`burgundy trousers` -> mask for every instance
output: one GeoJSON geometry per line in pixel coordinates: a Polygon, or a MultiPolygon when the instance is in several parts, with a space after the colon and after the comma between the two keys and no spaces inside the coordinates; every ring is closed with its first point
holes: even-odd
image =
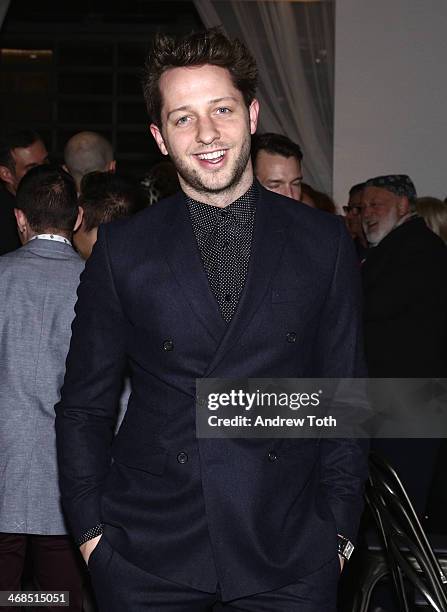
{"type": "MultiPolygon", "coordinates": [[[[71,539],[67,536],[52,536],[0,533],[0,591],[17,591],[21,589],[21,580],[24,568],[27,546],[30,546],[33,574],[36,585],[36,590],[47,591],[69,591],[70,606],[61,608],[52,606],[33,608],[35,610],[64,610],[72,612],[82,612],[82,560],[71,539]]],[[[18,607],[1,607],[6,611],[17,612],[18,607]]]]}

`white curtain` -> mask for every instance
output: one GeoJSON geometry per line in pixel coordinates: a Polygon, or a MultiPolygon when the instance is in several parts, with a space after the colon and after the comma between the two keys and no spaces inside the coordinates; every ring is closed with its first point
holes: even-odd
{"type": "Polygon", "coordinates": [[[2,25],[8,9],[9,8],[10,0],[0,0],[0,28],[1,30],[2,25]]]}
{"type": "Polygon", "coordinates": [[[332,190],[334,45],[334,0],[315,2],[302,2],[239,0],[193,0],[205,27],[220,26],[231,37],[238,37],[246,43],[257,60],[259,71],[258,97],[261,107],[259,132],[275,132],[285,134],[302,147],[304,154],[304,180],[316,188],[330,194],[332,190]]]}

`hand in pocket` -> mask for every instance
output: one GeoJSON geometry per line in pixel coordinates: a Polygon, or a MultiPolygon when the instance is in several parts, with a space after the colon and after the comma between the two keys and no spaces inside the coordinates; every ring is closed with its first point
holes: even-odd
{"type": "Polygon", "coordinates": [[[92,553],[95,549],[103,535],[99,535],[87,541],[80,546],[80,551],[85,562],[88,566],[89,559],[92,553]]]}

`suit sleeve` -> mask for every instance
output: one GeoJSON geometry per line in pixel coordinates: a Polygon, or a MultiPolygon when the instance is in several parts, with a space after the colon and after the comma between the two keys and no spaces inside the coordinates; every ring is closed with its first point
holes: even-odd
{"type": "Polygon", "coordinates": [[[129,324],[123,313],[115,287],[107,249],[106,231],[100,227],[97,243],[82,275],[75,310],[76,315],[72,327],[72,337],[66,365],[66,373],[60,401],[56,406],[56,427],[60,485],[63,506],[74,537],[77,541],[90,529],[101,522],[101,511],[100,507],[101,489],[110,469],[112,440],[126,360],[126,340],[129,324]]]}
{"type": "MultiPolygon", "coordinates": [[[[322,372],[325,378],[354,378],[367,376],[363,350],[362,313],[360,270],[352,241],[341,223],[339,229],[339,247],[335,261],[333,277],[322,314],[316,349],[317,371],[322,372]]],[[[363,489],[367,474],[367,461],[369,442],[365,439],[328,439],[321,439],[321,477],[320,481],[321,493],[327,500],[335,520],[338,533],[354,542],[363,506],[363,489]]],[[[364,410],[364,406],[359,406],[358,410],[364,410]]]]}

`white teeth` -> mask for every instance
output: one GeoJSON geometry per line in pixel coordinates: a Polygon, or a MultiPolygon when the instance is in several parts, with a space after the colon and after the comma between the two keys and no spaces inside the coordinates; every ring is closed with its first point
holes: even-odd
{"type": "Polygon", "coordinates": [[[223,156],[225,153],[226,152],[224,150],[216,151],[209,153],[198,154],[199,159],[205,160],[209,160],[216,159],[223,156]]]}

